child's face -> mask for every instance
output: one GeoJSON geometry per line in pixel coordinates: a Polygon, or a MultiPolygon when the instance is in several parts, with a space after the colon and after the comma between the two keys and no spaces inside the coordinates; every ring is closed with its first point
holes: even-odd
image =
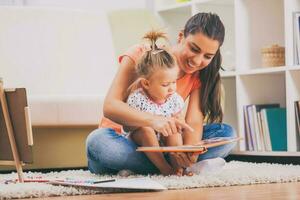
{"type": "Polygon", "coordinates": [[[168,97],[172,95],[176,90],[176,81],[178,76],[179,68],[177,67],[172,67],[174,68],[166,69],[161,69],[157,70],[149,77],[147,81],[148,81],[147,87],[145,88],[148,93],[148,94],[152,99],[154,101],[157,103],[164,103],[168,97]]]}

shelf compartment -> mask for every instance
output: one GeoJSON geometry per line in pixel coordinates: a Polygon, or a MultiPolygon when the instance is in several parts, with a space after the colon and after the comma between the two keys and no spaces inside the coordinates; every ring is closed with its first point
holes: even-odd
{"type": "Polygon", "coordinates": [[[261,66],[262,63],[261,48],[268,46],[272,44],[277,44],[281,46],[285,46],[284,29],[284,0],[241,0],[239,1],[235,1],[235,15],[240,17],[236,17],[236,41],[239,41],[236,46],[237,51],[236,54],[236,59],[237,65],[244,68],[241,70],[245,70],[252,69],[256,67],[261,66]]]}
{"type": "MultiPolygon", "coordinates": [[[[279,73],[257,74],[238,75],[237,78],[237,111],[239,118],[238,117],[239,130],[238,132],[240,137],[246,138],[246,134],[244,122],[244,112],[243,110],[244,106],[254,104],[266,104],[279,103],[281,107],[286,107],[286,86],[285,71],[279,73]]],[[[240,150],[246,150],[246,140],[244,140],[239,143],[240,150]]]]}
{"type": "Polygon", "coordinates": [[[184,28],[184,26],[187,21],[192,15],[192,10],[190,6],[186,7],[181,7],[177,9],[171,9],[166,12],[157,12],[159,20],[160,20],[166,29],[165,31],[167,32],[171,43],[174,44],[178,41],[177,40],[179,32],[183,30],[184,28]]]}
{"type": "Polygon", "coordinates": [[[278,73],[273,73],[253,74],[240,75],[240,82],[238,83],[240,87],[239,94],[240,101],[242,105],[252,104],[273,103],[280,103],[281,108],[286,106],[286,96],[285,71],[278,73]]]}
{"type": "Polygon", "coordinates": [[[288,149],[291,151],[299,151],[300,141],[299,133],[297,133],[296,128],[296,124],[295,107],[294,102],[300,100],[300,69],[298,70],[291,70],[287,72],[286,76],[286,82],[288,90],[287,91],[287,116],[288,140],[288,149]]]}
{"type": "Polygon", "coordinates": [[[293,21],[293,12],[299,12],[300,10],[300,1],[298,0],[286,0],[284,1],[284,5],[285,13],[284,11],[285,23],[285,55],[286,65],[293,65],[294,63],[294,54],[293,34],[294,36],[293,29],[294,26],[293,21]]]}
{"type": "Polygon", "coordinates": [[[234,5],[233,0],[219,1],[221,0],[210,0],[202,1],[204,0],[200,1],[196,1],[193,8],[193,14],[195,14],[201,12],[210,12],[218,14],[224,24],[225,28],[225,39],[221,49],[222,59],[223,57],[222,66],[227,70],[234,70],[235,68],[235,26],[234,5]]]}
{"type": "Polygon", "coordinates": [[[236,78],[234,77],[225,77],[227,78],[222,78],[222,84],[225,92],[224,99],[224,105],[223,107],[224,111],[224,115],[223,122],[227,124],[230,124],[237,132],[238,128],[237,110],[236,105],[236,78]]]}

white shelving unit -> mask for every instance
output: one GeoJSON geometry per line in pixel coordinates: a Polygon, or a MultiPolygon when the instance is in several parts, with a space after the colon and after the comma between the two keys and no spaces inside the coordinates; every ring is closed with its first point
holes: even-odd
{"type": "Polygon", "coordinates": [[[287,107],[287,130],[288,152],[250,152],[245,150],[245,142],[241,142],[235,152],[236,154],[251,155],[290,156],[300,156],[299,145],[300,141],[297,140],[295,120],[294,101],[300,100],[300,66],[293,66],[293,18],[292,13],[296,11],[300,11],[300,0],[193,0],[185,2],[176,2],[176,0],[155,0],[155,12],[165,26],[172,42],[176,42],[178,33],[183,27],[188,18],[199,12],[210,12],[217,13],[223,21],[226,31],[225,41],[221,49],[223,60],[223,65],[226,71],[221,73],[223,83],[225,90],[225,111],[224,122],[232,125],[237,131],[240,136],[245,137],[243,110],[243,106],[249,104],[280,103],[280,107],[287,107]],[[277,44],[285,47],[285,60],[286,66],[274,67],[262,67],[261,48],[272,45],[270,44],[277,44]]]}

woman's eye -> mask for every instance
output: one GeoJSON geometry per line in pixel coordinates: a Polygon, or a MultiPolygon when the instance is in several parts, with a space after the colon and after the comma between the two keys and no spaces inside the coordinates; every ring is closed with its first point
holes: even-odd
{"type": "Polygon", "coordinates": [[[211,60],[212,56],[204,56],[205,58],[209,60],[210,58],[211,60]]]}
{"type": "Polygon", "coordinates": [[[196,53],[198,53],[198,49],[191,47],[191,50],[196,53]]]}

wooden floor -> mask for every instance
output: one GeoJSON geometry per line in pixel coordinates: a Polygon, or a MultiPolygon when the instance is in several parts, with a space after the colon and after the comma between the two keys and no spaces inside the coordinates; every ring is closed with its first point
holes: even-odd
{"type": "Polygon", "coordinates": [[[122,200],[126,199],[135,200],[139,199],[146,200],[181,200],[185,199],[192,200],[249,200],[247,199],[255,200],[281,200],[288,199],[293,200],[300,199],[300,182],[296,183],[288,183],[266,184],[262,184],[242,186],[219,187],[211,188],[203,188],[184,190],[171,190],[160,192],[134,193],[103,194],[101,195],[93,195],[75,196],[61,197],[41,198],[44,200],[110,200],[122,200]]]}

